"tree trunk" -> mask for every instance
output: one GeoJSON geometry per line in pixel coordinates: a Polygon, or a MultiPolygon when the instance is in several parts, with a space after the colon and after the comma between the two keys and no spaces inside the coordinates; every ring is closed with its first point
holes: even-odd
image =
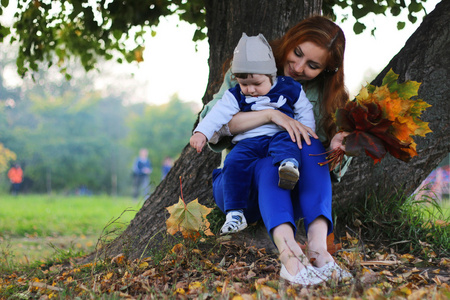
{"type": "MultiPolygon", "coordinates": [[[[361,156],[355,159],[349,172],[344,176],[344,182],[334,186],[334,198],[337,203],[347,201],[352,202],[364,197],[367,188],[394,183],[402,187],[408,192],[413,191],[449,151],[448,108],[445,98],[450,94],[448,80],[450,67],[449,62],[449,20],[450,1],[443,1],[425,20],[415,34],[410,38],[405,47],[390,63],[382,75],[390,68],[399,73],[402,80],[409,79],[423,82],[418,95],[432,105],[423,116],[424,121],[429,121],[433,133],[417,141],[419,156],[407,164],[388,157],[380,164],[374,166],[370,159],[361,156]]],[[[147,250],[160,245],[166,237],[165,222],[169,215],[165,208],[177,202],[181,194],[180,185],[182,180],[184,200],[188,202],[198,198],[199,202],[209,207],[213,206],[211,171],[219,166],[221,156],[207,149],[198,155],[188,144],[166,178],[162,181],[131,222],[127,229],[106,248],[102,255],[110,256],[125,252],[131,259],[147,255],[147,250]]],[[[231,1],[206,1],[208,35],[210,46],[210,74],[208,86],[203,102],[208,103],[221,81],[222,63],[231,56],[234,47],[243,32],[253,35],[262,32],[269,40],[281,36],[288,28],[310,14],[319,12],[321,1],[260,0],[244,1],[229,0],[231,1]]],[[[268,238],[260,238],[258,234],[246,230],[241,233],[233,236],[235,240],[240,238],[250,244],[269,247],[273,244],[268,238]]],[[[373,83],[380,82],[381,74],[373,83]]],[[[381,49],[390,45],[379,45],[381,49]]],[[[258,232],[266,232],[263,228],[258,232]]]]}

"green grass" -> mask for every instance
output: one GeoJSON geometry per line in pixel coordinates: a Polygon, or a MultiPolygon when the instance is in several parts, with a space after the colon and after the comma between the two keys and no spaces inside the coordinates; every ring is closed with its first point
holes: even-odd
{"type": "Polygon", "coordinates": [[[0,195],[0,256],[7,257],[10,263],[27,263],[50,258],[56,255],[75,252],[81,254],[91,252],[95,247],[100,237],[104,240],[115,237],[117,233],[124,230],[141,206],[130,198],[120,197],[92,196],[31,195],[20,195],[16,197],[8,195],[0,195]]]}
{"type": "MultiPolygon", "coordinates": [[[[404,195],[401,191],[393,192],[372,191],[368,193],[364,200],[346,207],[335,207],[335,212],[341,224],[350,224],[347,228],[358,234],[362,240],[380,246],[391,247],[396,251],[403,253],[411,253],[426,259],[429,255],[448,256],[450,252],[448,246],[450,242],[450,206],[448,202],[434,199],[428,196],[417,197],[404,195]]],[[[340,231],[346,231],[342,227],[340,231]]]]}
{"type": "MultiPolygon", "coordinates": [[[[135,211],[129,211],[123,214],[120,222],[127,223],[132,219],[139,208],[136,203],[129,198],[114,198],[106,196],[85,196],[81,197],[77,196],[43,195],[20,195],[16,197],[5,195],[1,195],[0,200],[1,207],[0,214],[0,236],[5,237],[32,237],[84,235],[100,234],[103,227],[111,220],[118,217],[127,209],[135,211]]],[[[120,226],[118,223],[114,226],[120,226]]]]}

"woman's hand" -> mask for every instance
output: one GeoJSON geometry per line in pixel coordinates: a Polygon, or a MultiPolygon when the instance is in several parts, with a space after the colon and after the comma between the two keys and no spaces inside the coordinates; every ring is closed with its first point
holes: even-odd
{"type": "Polygon", "coordinates": [[[314,131],[309,127],[304,125],[298,121],[290,117],[278,110],[266,110],[269,111],[270,122],[274,123],[283,128],[288,132],[293,142],[297,142],[299,149],[302,149],[302,144],[301,140],[304,139],[307,145],[311,145],[310,136],[311,136],[318,140],[318,137],[314,131]]]}
{"type": "Polygon", "coordinates": [[[292,141],[297,143],[299,148],[302,149],[302,137],[309,146],[311,144],[310,135],[316,139],[318,139],[318,137],[312,129],[278,110],[270,109],[266,109],[260,111],[240,112],[233,116],[232,120],[228,123],[230,132],[234,135],[244,132],[269,123],[273,123],[285,129],[289,134],[292,141]]]}
{"type": "Polygon", "coordinates": [[[345,152],[345,146],[343,143],[344,138],[350,134],[351,133],[347,132],[341,131],[342,132],[338,132],[332,139],[330,145],[331,150],[338,148],[339,148],[345,152]]]}

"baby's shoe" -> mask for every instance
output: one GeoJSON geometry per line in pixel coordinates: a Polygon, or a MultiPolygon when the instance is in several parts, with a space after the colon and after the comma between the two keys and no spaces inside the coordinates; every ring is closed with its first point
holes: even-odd
{"type": "Polygon", "coordinates": [[[220,231],[220,234],[223,235],[231,233],[235,233],[241,231],[247,227],[247,223],[242,210],[232,210],[226,213],[226,220],[220,231]]]}
{"type": "Polygon", "coordinates": [[[278,171],[279,175],[279,181],[278,186],[284,189],[290,190],[294,189],[295,186],[299,179],[299,175],[298,164],[297,160],[293,158],[290,158],[283,160],[280,164],[278,171]]]}

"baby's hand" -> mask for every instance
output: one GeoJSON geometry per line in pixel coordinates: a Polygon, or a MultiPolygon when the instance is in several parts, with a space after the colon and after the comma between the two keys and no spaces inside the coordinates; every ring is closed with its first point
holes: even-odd
{"type": "Polygon", "coordinates": [[[197,150],[198,153],[200,153],[205,145],[207,140],[205,135],[200,132],[195,132],[190,139],[190,145],[197,150]]]}

